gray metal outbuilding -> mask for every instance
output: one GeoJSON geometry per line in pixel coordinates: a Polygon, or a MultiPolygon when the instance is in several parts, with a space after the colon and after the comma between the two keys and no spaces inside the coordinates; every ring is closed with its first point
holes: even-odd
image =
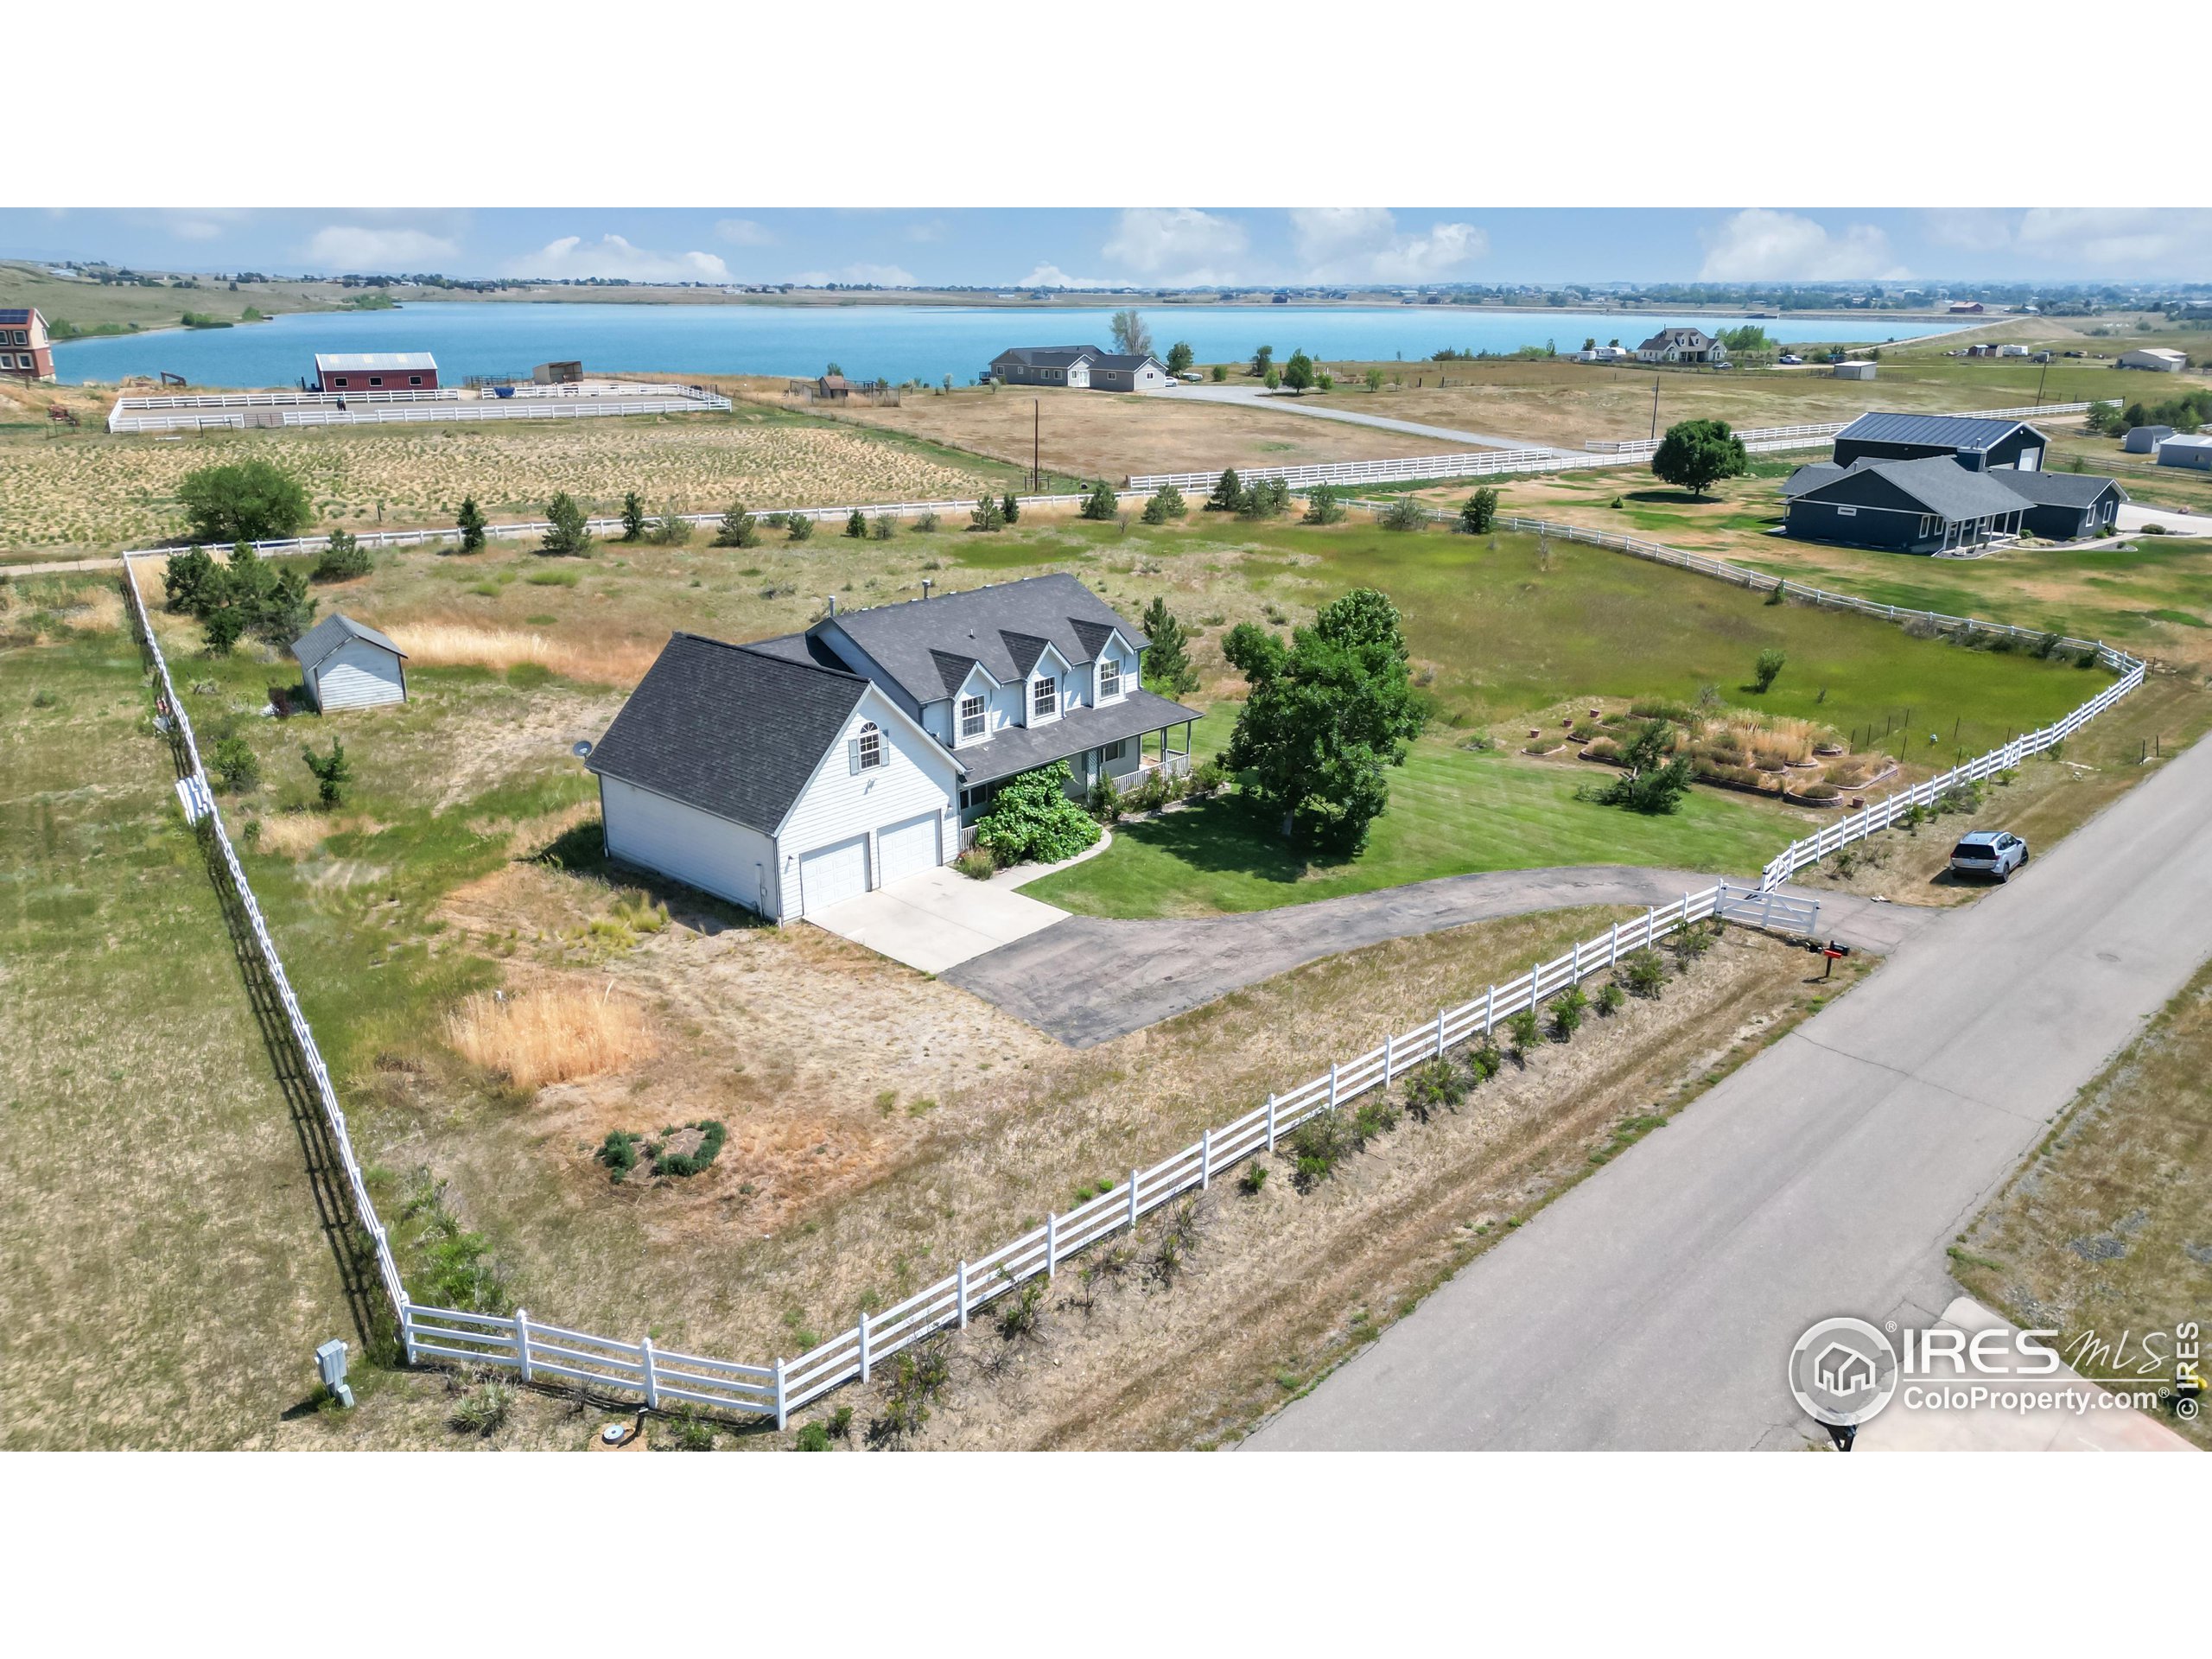
{"type": "Polygon", "coordinates": [[[319,711],[327,714],[336,709],[365,707],[406,701],[405,654],[385,633],[335,612],[292,645],[291,652],[300,663],[306,686],[319,711]]]}
{"type": "Polygon", "coordinates": [[[2132,427],[2122,439],[2122,448],[2125,453],[2145,454],[2155,454],[2161,442],[2175,435],[2175,429],[2166,425],[2150,424],[2132,427]]]}

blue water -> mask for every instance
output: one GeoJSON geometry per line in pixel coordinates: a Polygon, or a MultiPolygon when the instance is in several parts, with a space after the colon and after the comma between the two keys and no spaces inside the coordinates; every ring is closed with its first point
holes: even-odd
{"type": "MultiPolygon", "coordinates": [[[[833,361],[853,378],[968,383],[1007,346],[1109,342],[1112,306],[1035,311],[915,306],[819,307],[413,302],[391,311],[283,316],[232,328],[111,337],[60,344],[54,350],[58,378],[71,383],[178,372],[195,386],[286,387],[309,375],[317,352],[429,350],[449,385],[472,375],[524,375],[540,361],[581,359],[588,370],[817,375],[833,361]]],[[[1643,314],[1516,313],[1414,306],[1359,308],[1156,306],[1143,308],[1159,349],[1188,340],[1200,362],[1238,359],[1270,343],[1281,359],[1300,347],[1322,360],[1421,359],[1443,347],[1503,353],[1551,340],[1567,353],[1589,336],[1632,346],[1670,321],[1693,321],[1714,330],[1726,320],[1668,318],[1643,314]]],[[[1871,316],[1847,321],[1764,321],[1768,333],[1779,338],[1861,343],[1940,333],[1961,325],[1871,316]]]]}

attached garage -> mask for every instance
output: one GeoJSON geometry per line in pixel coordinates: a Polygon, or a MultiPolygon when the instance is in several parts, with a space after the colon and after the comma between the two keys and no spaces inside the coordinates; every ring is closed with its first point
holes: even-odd
{"type": "Polygon", "coordinates": [[[867,836],[861,836],[802,855],[799,861],[800,893],[798,914],[815,913],[862,894],[869,889],[867,836]]]}
{"type": "Polygon", "coordinates": [[[935,810],[878,831],[877,849],[880,874],[877,886],[887,886],[942,864],[939,837],[942,815],[935,810]]]}

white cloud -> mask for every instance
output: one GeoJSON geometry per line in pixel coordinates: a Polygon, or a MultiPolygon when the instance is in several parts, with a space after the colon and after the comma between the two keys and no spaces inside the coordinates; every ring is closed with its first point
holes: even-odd
{"type": "Polygon", "coordinates": [[[2126,266],[2139,271],[2173,269],[2212,259],[2212,211],[2199,209],[2115,209],[2037,208],[2024,213],[2016,234],[2017,245],[2025,253],[2046,260],[2075,259],[2093,266],[2126,266]]]}
{"type": "Polygon", "coordinates": [[[906,224],[901,233],[907,241],[918,244],[938,244],[946,241],[950,234],[949,226],[938,219],[906,224]]]}
{"type": "Polygon", "coordinates": [[[622,279],[643,282],[686,282],[725,283],[732,280],[728,267],[719,256],[696,251],[670,254],[639,248],[620,236],[610,232],[594,244],[574,235],[557,238],[536,252],[508,262],[508,274],[519,276],[622,279]]]}
{"type": "Polygon", "coordinates": [[[382,228],[350,225],[323,226],[307,244],[304,257],[315,269],[342,273],[432,270],[457,256],[459,247],[453,240],[406,226],[382,228]]]}
{"type": "Polygon", "coordinates": [[[718,238],[737,245],[751,247],[764,247],[776,245],[779,239],[774,232],[756,221],[738,218],[716,220],[714,229],[718,238]]]}
{"type": "Polygon", "coordinates": [[[1985,251],[2010,248],[2014,238],[2017,215],[2001,209],[1969,208],[1925,211],[1920,217],[1929,240],[1942,245],[1985,251]]]}
{"type": "Polygon", "coordinates": [[[1161,209],[1124,209],[1115,231],[1102,250],[1105,257],[1141,275],[1180,285],[1199,286],[1234,278],[1228,269],[1214,263],[1233,259],[1244,251],[1249,243],[1244,228],[1233,219],[1191,208],[1161,209]]]}
{"type": "Polygon", "coordinates": [[[1759,207],[1740,211],[1715,231],[1705,233],[1707,253],[1699,277],[1704,281],[1837,281],[1899,278],[1910,274],[1893,258],[1886,234],[1874,225],[1851,225],[1836,235],[1814,219],[1759,207]]]}
{"type": "Polygon", "coordinates": [[[1291,211],[1294,242],[1306,267],[1306,280],[1319,282],[1374,282],[1417,283],[1436,281],[1488,254],[1487,233],[1474,225],[1459,221],[1433,223],[1426,233],[1399,232],[1393,213],[1384,208],[1318,208],[1291,211]]]}
{"type": "Polygon", "coordinates": [[[859,262],[832,270],[813,270],[795,274],[785,280],[800,286],[822,286],[831,283],[869,284],[894,288],[910,288],[920,285],[913,274],[894,264],[859,262]]]}

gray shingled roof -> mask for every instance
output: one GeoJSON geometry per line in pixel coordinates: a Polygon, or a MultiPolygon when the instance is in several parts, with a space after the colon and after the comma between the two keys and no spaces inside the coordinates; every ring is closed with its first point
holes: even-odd
{"type": "Polygon", "coordinates": [[[1092,366],[1116,371],[1135,371],[1147,363],[1159,361],[1152,353],[1101,353],[1095,355],[1092,366]]]}
{"type": "MultiPolygon", "coordinates": [[[[2087,508],[2099,501],[2108,490],[2120,488],[2116,480],[2096,475],[2021,470],[2000,467],[1987,475],[2031,503],[2087,508]]],[[[2120,499],[2127,499],[2123,489],[2120,499]]]]}
{"type": "Polygon", "coordinates": [[[2021,498],[1997,480],[1997,474],[1967,470],[1950,457],[1939,455],[1907,460],[1860,463],[1799,494],[1815,498],[1847,480],[1867,474],[1878,475],[1926,510],[1952,522],[2012,514],[2021,510],[2021,498]]]}
{"type": "Polygon", "coordinates": [[[1791,474],[1783,485],[1783,493],[1786,499],[1793,499],[1844,475],[1852,469],[1830,462],[1817,462],[1801,466],[1791,474]]]}
{"type": "Polygon", "coordinates": [[[1054,574],[893,605],[841,613],[832,620],[918,704],[938,701],[955,694],[970,664],[980,662],[1001,683],[1025,678],[1048,642],[1073,666],[1094,661],[1109,631],[1117,630],[1133,648],[1143,649],[1147,638],[1072,575],[1054,574]]]}
{"type": "Polygon", "coordinates": [[[1131,689],[1122,700],[1099,707],[1083,707],[1038,728],[1007,728],[988,742],[963,747],[957,753],[968,770],[968,784],[972,785],[1014,775],[1075,753],[1204,717],[1201,712],[1141,689],[1131,689]]]}
{"type": "Polygon", "coordinates": [[[1900,413],[1872,411],[1859,416],[1836,435],[1836,442],[1856,441],[1936,446],[1975,453],[1986,451],[2028,423],[2012,418],[1900,413]]]}
{"type": "Polygon", "coordinates": [[[304,668],[311,671],[342,645],[354,639],[367,641],[404,658],[407,655],[385,634],[340,613],[333,613],[293,644],[289,651],[304,668]]]}
{"type": "Polygon", "coordinates": [[[995,364],[1010,363],[1029,367],[1065,367],[1084,357],[1099,358],[1105,355],[1096,346],[1079,346],[1008,348],[994,359],[995,364]]]}
{"type": "MultiPolygon", "coordinates": [[[[674,634],[589,755],[588,768],[772,836],[858,704],[869,683],[860,676],[792,660],[788,655],[679,632],[674,634]]],[[[763,643],[787,647],[787,639],[763,643]]]]}

